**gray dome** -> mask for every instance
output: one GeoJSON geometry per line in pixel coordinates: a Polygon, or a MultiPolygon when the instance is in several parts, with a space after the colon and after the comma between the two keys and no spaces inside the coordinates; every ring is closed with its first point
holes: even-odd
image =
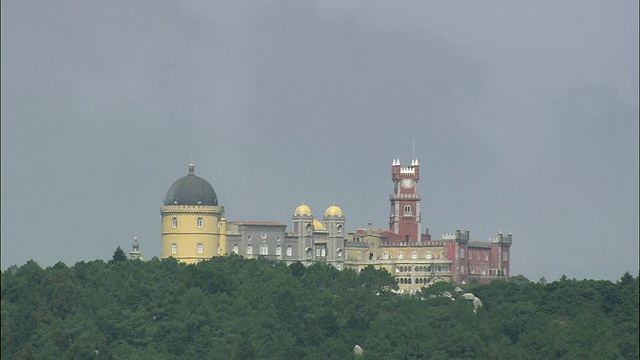
{"type": "Polygon", "coordinates": [[[210,183],[194,174],[194,165],[189,163],[189,174],[186,176],[179,179],[172,184],[167,193],[164,201],[164,205],[201,205],[218,206],[218,201],[217,196],[213,188],[210,183]]]}

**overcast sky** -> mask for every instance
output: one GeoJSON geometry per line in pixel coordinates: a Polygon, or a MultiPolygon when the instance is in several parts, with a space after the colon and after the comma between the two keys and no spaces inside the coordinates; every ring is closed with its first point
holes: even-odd
{"type": "Polygon", "coordinates": [[[531,279],[586,278],[617,280],[626,271],[638,275],[638,1],[467,1],[445,2],[405,1],[156,1],[2,1],[1,17],[1,211],[2,269],[34,259],[43,266],[109,258],[118,245],[128,252],[134,236],[138,236],[144,258],[160,256],[160,206],[170,184],[188,173],[187,163],[196,163],[196,174],[211,182],[229,220],[279,221],[291,227],[292,211],[304,201],[319,219],[333,202],[343,209],[349,231],[373,222],[375,228],[388,228],[391,161],[397,157],[407,166],[414,152],[421,165],[422,221],[435,238],[457,229],[470,229],[472,240],[485,241],[499,232],[513,231],[511,272],[531,279]]]}

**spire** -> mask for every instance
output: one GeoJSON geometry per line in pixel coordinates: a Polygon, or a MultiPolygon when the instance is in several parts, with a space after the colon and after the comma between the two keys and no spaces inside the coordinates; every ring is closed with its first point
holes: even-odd
{"type": "Polygon", "coordinates": [[[189,166],[189,175],[194,175],[195,164],[194,163],[190,163],[189,166]]]}
{"type": "Polygon", "coordinates": [[[141,257],[141,253],[139,250],[139,245],[137,236],[134,236],[134,239],[132,245],[132,250],[130,253],[130,258],[131,260],[140,259],[141,257]]]}

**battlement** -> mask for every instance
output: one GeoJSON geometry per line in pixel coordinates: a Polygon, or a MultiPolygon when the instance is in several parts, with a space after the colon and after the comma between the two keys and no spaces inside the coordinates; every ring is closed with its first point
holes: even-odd
{"type": "Polygon", "coordinates": [[[455,232],[451,233],[443,233],[442,236],[442,240],[445,241],[469,241],[469,234],[470,234],[469,230],[465,230],[465,232],[461,232],[460,230],[456,230],[455,232]]]}
{"type": "Polygon", "coordinates": [[[511,244],[512,239],[512,235],[510,231],[507,235],[503,235],[501,231],[500,231],[497,236],[490,237],[489,240],[490,243],[495,244],[499,243],[506,244],[511,244]]]}
{"type": "Polygon", "coordinates": [[[421,195],[417,194],[393,194],[389,196],[390,201],[391,200],[401,200],[406,199],[417,200],[421,200],[421,195]]]}
{"type": "Polygon", "coordinates": [[[413,167],[401,167],[400,172],[402,174],[411,174],[411,175],[415,174],[415,168],[413,167]]]}

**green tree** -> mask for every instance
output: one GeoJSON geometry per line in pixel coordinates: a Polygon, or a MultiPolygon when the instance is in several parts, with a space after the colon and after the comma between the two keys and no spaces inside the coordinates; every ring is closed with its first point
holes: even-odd
{"type": "Polygon", "coordinates": [[[122,250],[120,246],[118,246],[114,253],[112,257],[111,263],[119,262],[127,260],[127,256],[125,252],[122,250]]]}

